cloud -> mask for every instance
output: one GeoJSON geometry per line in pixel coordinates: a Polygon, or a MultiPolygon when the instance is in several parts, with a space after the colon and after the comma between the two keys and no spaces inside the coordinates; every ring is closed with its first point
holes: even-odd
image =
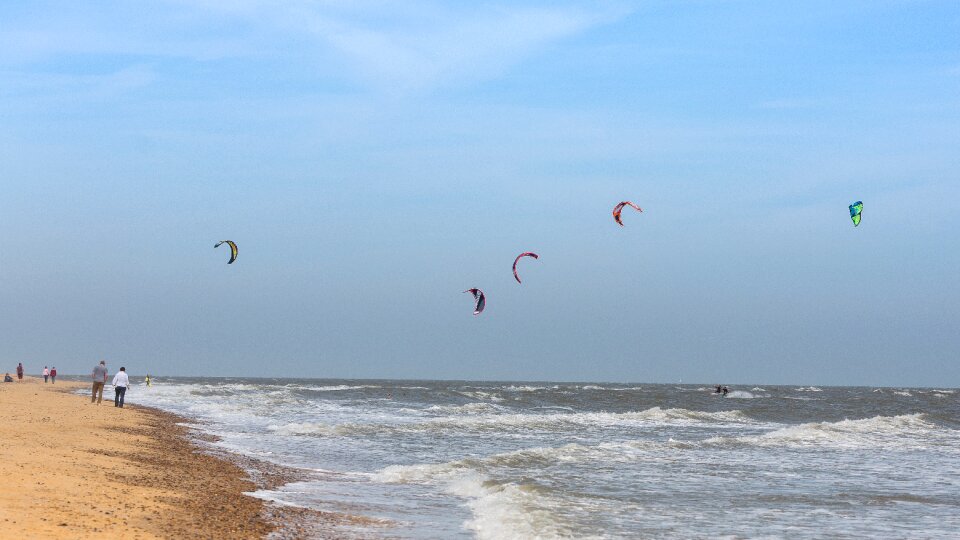
{"type": "Polygon", "coordinates": [[[339,19],[316,13],[303,15],[302,22],[309,31],[345,55],[361,76],[382,88],[402,91],[423,90],[439,87],[474,83],[496,77],[552,43],[575,35],[622,15],[603,10],[587,11],[581,9],[561,7],[549,8],[499,7],[449,13],[432,17],[427,25],[415,20],[392,28],[339,19]]]}
{"type": "Polygon", "coordinates": [[[358,0],[354,2],[329,1],[321,2],[295,1],[280,3],[251,0],[215,1],[156,0],[135,8],[123,3],[103,3],[92,9],[33,7],[25,13],[4,13],[0,7],[0,17],[12,21],[0,34],[0,65],[27,66],[60,57],[84,55],[95,57],[132,57],[135,64],[166,58],[206,61],[234,58],[278,60],[284,62],[301,62],[324,78],[351,81],[388,94],[432,91],[437,88],[463,86],[495,78],[559,41],[619,19],[631,12],[618,4],[598,3],[585,6],[568,5],[472,4],[461,7],[414,0],[401,3],[358,0]]]}
{"type": "MultiPolygon", "coordinates": [[[[297,42],[299,47],[314,45],[314,57],[328,59],[324,52],[332,52],[339,61],[336,66],[323,65],[321,69],[362,81],[378,90],[394,93],[426,91],[441,87],[467,85],[497,77],[554,43],[627,16],[631,10],[618,3],[600,2],[580,7],[572,5],[469,4],[466,8],[421,1],[397,3],[366,1],[291,2],[280,4],[250,0],[185,4],[180,0],[173,0],[176,5],[208,12],[215,19],[230,18],[243,21],[259,34],[297,42]]],[[[264,43],[265,48],[276,48],[273,44],[264,43]]]]}

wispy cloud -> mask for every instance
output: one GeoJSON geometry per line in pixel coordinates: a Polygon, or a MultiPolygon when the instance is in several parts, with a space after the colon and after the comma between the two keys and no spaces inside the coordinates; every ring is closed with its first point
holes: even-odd
{"type": "Polygon", "coordinates": [[[480,8],[452,13],[436,13],[423,25],[423,19],[404,21],[393,27],[379,27],[360,21],[351,21],[317,12],[301,12],[298,19],[307,30],[345,55],[360,75],[382,88],[400,92],[472,83],[496,77],[552,43],[572,36],[622,16],[625,12],[599,9],[588,10],[568,7],[537,8],[519,7],[480,8]]]}
{"type": "Polygon", "coordinates": [[[266,2],[262,0],[211,1],[156,0],[137,10],[123,3],[104,3],[93,9],[64,9],[42,19],[19,14],[6,29],[0,30],[0,65],[25,66],[62,56],[105,55],[138,57],[133,62],[149,62],[151,58],[179,58],[195,61],[276,56],[311,64],[326,77],[358,82],[370,88],[389,93],[421,92],[443,87],[467,85],[500,76],[523,61],[563,40],[626,16],[631,9],[607,2],[578,5],[470,4],[463,8],[417,0],[400,3],[358,0],[354,2],[326,1],[266,2]]]}

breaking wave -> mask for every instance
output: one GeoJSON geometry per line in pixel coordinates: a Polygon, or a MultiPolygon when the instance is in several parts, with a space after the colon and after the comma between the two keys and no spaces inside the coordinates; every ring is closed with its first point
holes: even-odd
{"type": "Polygon", "coordinates": [[[761,435],[737,437],[715,437],[705,440],[704,444],[729,445],[777,446],[815,447],[894,447],[938,445],[948,442],[957,442],[957,432],[939,427],[928,420],[924,413],[896,416],[878,416],[870,418],[832,422],[809,423],[781,428],[761,435]]]}
{"type": "Polygon", "coordinates": [[[753,420],[739,410],[712,412],[687,410],[678,408],[668,409],[654,407],[645,411],[621,413],[598,412],[592,413],[512,414],[493,414],[479,413],[474,415],[437,417],[418,422],[372,423],[347,423],[331,425],[311,422],[268,426],[270,430],[283,435],[345,436],[386,434],[402,432],[412,433],[421,432],[484,432],[519,431],[558,431],[589,428],[609,428],[623,426],[655,424],[689,425],[702,424],[754,424],[753,420]]]}
{"type": "Polygon", "coordinates": [[[472,399],[487,400],[494,402],[500,402],[505,401],[500,395],[493,393],[482,391],[456,391],[455,393],[472,399]]]}
{"type": "Polygon", "coordinates": [[[725,397],[729,399],[753,399],[767,397],[763,395],[757,395],[750,392],[744,391],[730,391],[725,397]]]}
{"type": "Polygon", "coordinates": [[[481,402],[471,403],[461,405],[434,405],[422,410],[426,412],[447,415],[466,415],[489,414],[496,414],[508,410],[504,407],[495,405],[490,403],[481,402]]]}
{"type": "Polygon", "coordinates": [[[347,385],[335,385],[331,386],[313,386],[303,387],[303,389],[321,392],[343,391],[367,389],[374,389],[381,388],[381,386],[373,385],[359,385],[355,386],[347,385]]]}

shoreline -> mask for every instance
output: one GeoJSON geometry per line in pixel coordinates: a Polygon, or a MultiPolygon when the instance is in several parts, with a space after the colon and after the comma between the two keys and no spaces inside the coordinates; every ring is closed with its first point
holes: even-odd
{"type": "Polygon", "coordinates": [[[4,489],[0,494],[0,525],[5,535],[56,538],[90,538],[106,534],[134,538],[198,537],[216,539],[277,537],[298,537],[304,523],[328,516],[304,509],[278,507],[246,493],[296,480],[296,473],[268,463],[261,474],[251,475],[248,470],[262,468],[250,459],[204,448],[191,433],[191,420],[161,410],[129,403],[122,410],[113,406],[112,392],[107,388],[102,405],[91,404],[88,397],[72,392],[90,387],[80,382],[63,380],[55,385],[27,376],[22,383],[0,383],[0,407],[6,420],[0,433],[0,451],[4,489]]]}

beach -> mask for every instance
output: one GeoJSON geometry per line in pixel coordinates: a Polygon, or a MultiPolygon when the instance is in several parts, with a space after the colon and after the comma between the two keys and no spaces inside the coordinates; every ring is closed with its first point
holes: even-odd
{"type": "Polygon", "coordinates": [[[87,384],[60,380],[54,385],[29,376],[21,383],[0,384],[0,407],[4,417],[0,446],[3,488],[0,492],[0,530],[4,537],[45,538],[261,538],[272,531],[263,501],[243,494],[257,488],[242,468],[235,464],[205,452],[187,438],[188,429],[177,416],[128,403],[137,399],[137,387],[127,393],[128,405],[122,409],[114,407],[112,387],[106,389],[102,405],[91,404],[89,397],[70,392],[78,388],[89,388],[87,384]]]}

